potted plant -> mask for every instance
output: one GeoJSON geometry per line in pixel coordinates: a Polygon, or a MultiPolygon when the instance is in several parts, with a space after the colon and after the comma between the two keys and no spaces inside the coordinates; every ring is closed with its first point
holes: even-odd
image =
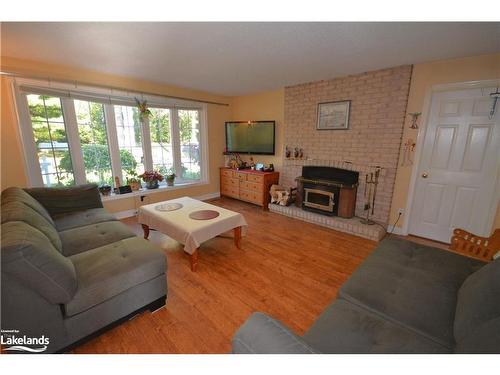
{"type": "Polygon", "coordinates": [[[174,186],[174,182],[176,177],[176,175],[173,171],[165,176],[166,177],[166,181],[168,186],[174,186]]]}
{"type": "Polygon", "coordinates": [[[111,194],[111,190],[112,190],[111,186],[106,184],[100,185],[98,189],[103,196],[109,196],[111,194]]]}
{"type": "Polygon", "coordinates": [[[128,185],[130,185],[130,186],[133,191],[137,191],[142,187],[140,179],[134,170],[129,170],[131,171],[127,171],[127,173],[130,177],[129,178],[128,176],[126,180],[128,185]]]}
{"type": "Polygon", "coordinates": [[[141,178],[141,179],[146,182],[146,188],[149,189],[155,189],[159,187],[159,182],[163,181],[163,177],[159,172],[155,171],[145,171],[145,172],[137,177],[141,178]]]}

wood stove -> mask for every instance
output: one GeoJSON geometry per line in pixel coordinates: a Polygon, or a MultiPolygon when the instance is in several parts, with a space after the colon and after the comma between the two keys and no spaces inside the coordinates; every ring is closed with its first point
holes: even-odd
{"type": "Polygon", "coordinates": [[[304,166],[302,170],[302,175],[296,179],[298,186],[298,191],[296,203],[302,209],[332,216],[337,216],[345,218],[350,218],[354,216],[356,201],[356,196],[359,177],[359,173],[354,171],[332,167],[314,166],[304,166]]]}

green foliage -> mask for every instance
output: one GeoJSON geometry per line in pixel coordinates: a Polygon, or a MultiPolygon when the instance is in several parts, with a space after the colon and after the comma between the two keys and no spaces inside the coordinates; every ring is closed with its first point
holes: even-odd
{"type": "Polygon", "coordinates": [[[104,108],[102,104],[89,102],[89,113],[81,112],[77,113],[77,117],[79,124],[79,130],[80,140],[82,144],[89,144],[96,143],[102,145],[107,145],[107,135],[105,121],[104,108]]]}
{"type": "MultiPolygon", "coordinates": [[[[29,107],[31,117],[33,121],[46,121],[46,119],[58,119],[62,117],[62,109],[60,105],[50,105],[44,106],[43,103],[39,103],[35,104],[30,104],[29,107]]],[[[38,97],[41,99],[43,96],[38,97]]]]}
{"type": "MultiPolygon", "coordinates": [[[[99,176],[100,181],[107,181],[104,175],[111,174],[111,168],[109,150],[106,145],[92,145],[82,144],[82,150],[85,170],[88,171],[96,172],[99,176]]],[[[127,150],[120,150],[120,156],[124,169],[135,169],[138,164],[132,154],[127,150]]],[[[65,151],[63,156],[60,160],[59,164],[59,168],[64,171],[68,172],[72,171],[71,157],[68,151],[65,151]]]]}
{"type": "Polygon", "coordinates": [[[161,111],[157,110],[152,110],[149,119],[151,135],[151,138],[153,142],[162,144],[163,143],[169,144],[171,141],[170,124],[168,112],[161,111]]]}
{"type": "Polygon", "coordinates": [[[180,136],[181,144],[185,143],[189,143],[191,140],[193,128],[192,130],[192,119],[189,113],[189,111],[180,110],[179,113],[179,122],[180,136]]]}

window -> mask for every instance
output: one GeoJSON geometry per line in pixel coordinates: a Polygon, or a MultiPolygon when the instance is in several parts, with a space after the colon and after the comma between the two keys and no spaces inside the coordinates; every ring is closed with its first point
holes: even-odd
{"type": "Polygon", "coordinates": [[[79,100],[75,100],[74,103],[79,137],[82,151],[86,181],[90,183],[105,184],[112,185],[112,172],[106,127],[105,114],[103,104],[79,100]]]}
{"type": "Polygon", "coordinates": [[[26,99],[26,105],[18,106],[24,145],[31,186],[63,186],[78,183],[114,184],[117,176],[121,182],[141,174],[146,170],[155,170],[164,175],[173,173],[177,175],[176,184],[185,184],[205,181],[207,164],[203,156],[206,140],[205,106],[198,103],[147,95],[149,116],[143,117],[137,107],[135,97],[128,93],[118,93],[112,90],[85,87],[83,92],[54,82],[46,83],[32,80],[16,79],[16,99],[22,104],[26,99]]]}
{"type": "Polygon", "coordinates": [[[122,171],[124,179],[144,173],[144,155],[143,151],[141,126],[138,109],[136,107],[128,106],[115,105],[114,108],[117,134],[122,171]]]}
{"type": "Polygon", "coordinates": [[[51,187],[56,186],[71,185],[75,183],[73,171],[72,161],[66,135],[66,126],[63,114],[62,104],[60,98],[40,95],[36,95],[32,94],[27,96],[33,134],[37,150],[37,156],[44,185],[51,187]]]}
{"type": "Polygon", "coordinates": [[[174,172],[174,159],[172,143],[172,137],[170,109],[150,108],[151,114],[149,117],[149,121],[151,138],[151,145],[153,169],[158,171],[163,174],[168,174],[174,172]]]}
{"type": "Polygon", "coordinates": [[[180,137],[181,157],[181,178],[187,180],[197,180],[201,178],[201,168],[200,161],[201,157],[200,148],[200,136],[199,111],[195,110],[178,110],[178,117],[180,137]]]}

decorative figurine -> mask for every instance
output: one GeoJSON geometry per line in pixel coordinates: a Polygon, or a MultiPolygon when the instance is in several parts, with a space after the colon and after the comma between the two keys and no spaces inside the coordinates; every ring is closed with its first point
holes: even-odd
{"type": "Polygon", "coordinates": [[[285,156],[287,159],[291,157],[291,152],[288,146],[288,144],[285,148],[285,156]]]}
{"type": "Polygon", "coordinates": [[[299,153],[299,158],[302,159],[304,157],[304,153],[302,148],[300,148],[299,153]]]}
{"type": "Polygon", "coordinates": [[[299,150],[296,146],[294,150],[294,158],[298,158],[299,154],[299,150]]]}
{"type": "Polygon", "coordinates": [[[256,163],[254,161],[253,157],[250,157],[249,165],[252,170],[255,170],[256,163]]]}
{"type": "Polygon", "coordinates": [[[416,145],[412,138],[409,138],[404,144],[403,154],[401,164],[401,166],[409,166],[413,165],[413,158],[412,156],[416,145]]]}
{"type": "Polygon", "coordinates": [[[421,114],[421,112],[415,112],[413,113],[408,113],[408,116],[411,116],[411,123],[410,128],[413,129],[418,129],[418,122],[417,124],[418,119],[421,114]]]}

